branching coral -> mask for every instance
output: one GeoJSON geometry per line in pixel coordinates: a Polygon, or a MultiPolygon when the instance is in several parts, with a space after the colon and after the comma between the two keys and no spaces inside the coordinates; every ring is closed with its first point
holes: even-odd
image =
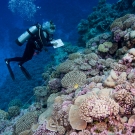
{"type": "Polygon", "coordinates": [[[80,110],[79,112],[81,119],[85,120],[86,122],[90,122],[90,123],[94,121],[92,120],[99,120],[107,118],[108,116],[112,116],[112,115],[116,116],[119,112],[119,106],[113,99],[106,97],[102,97],[104,96],[99,97],[95,95],[92,95],[88,97],[81,103],[80,107],[79,111],[80,110]]]}
{"type": "Polygon", "coordinates": [[[126,71],[128,68],[126,65],[114,62],[114,63],[111,64],[111,68],[115,70],[115,71],[122,72],[126,72],[126,71]]]}
{"type": "Polygon", "coordinates": [[[132,48],[133,47],[135,42],[134,37],[135,37],[134,24],[135,15],[133,14],[126,14],[125,16],[118,18],[115,20],[114,21],[111,25],[110,27],[112,32],[113,32],[114,36],[114,40],[117,42],[121,40],[122,37],[124,40],[123,44],[127,46],[128,48],[132,48]]]}
{"type": "Polygon", "coordinates": [[[117,101],[115,102],[118,102],[120,106],[124,109],[123,112],[124,110],[124,114],[131,114],[132,112],[132,110],[135,104],[134,101],[134,97],[130,92],[126,92],[128,91],[124,89],[121,89],[115,93],[114,92],[114,96],[113,94],[115,100],[117,101]]]}

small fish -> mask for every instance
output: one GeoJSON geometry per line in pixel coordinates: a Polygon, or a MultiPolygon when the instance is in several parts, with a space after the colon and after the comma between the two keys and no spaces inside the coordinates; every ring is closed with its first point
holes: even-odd
{"type": "Polygon", "coordinates": [[[76,89],[80,86],[77,84],[76,84],[74,85],[74,89],[76,89]]]}

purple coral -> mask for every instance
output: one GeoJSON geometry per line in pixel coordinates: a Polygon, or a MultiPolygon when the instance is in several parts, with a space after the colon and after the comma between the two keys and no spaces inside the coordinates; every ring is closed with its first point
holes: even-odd
{"type": "Polygon", "coordinates": [[[47,130],[46,127],[46,122],[42,123],[44,124],[39,125],[37,129],[33,135],[44,135],[42,134],[49,135],[60,135],[58,133],[51,131],[47,130]]]}
{"type": "Polygon", "coordinates": [[[54,78],[50,80],[48,85],[51,90],[59,90],[61,86],[61,82],[59,78],[54,78]]]}

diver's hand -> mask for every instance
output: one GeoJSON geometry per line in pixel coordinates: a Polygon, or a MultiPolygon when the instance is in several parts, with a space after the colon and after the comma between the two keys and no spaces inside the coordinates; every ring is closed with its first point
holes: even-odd
{"type": "Polygon", "coordinates": [[[59,44],[56,42],[51,44],[53,44],[53,46],[57,46],[59,44]]]}

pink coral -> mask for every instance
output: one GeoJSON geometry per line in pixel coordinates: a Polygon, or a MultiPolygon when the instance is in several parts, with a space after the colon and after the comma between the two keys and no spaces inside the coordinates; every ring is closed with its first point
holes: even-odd
{"type": "Polygon", "coordinates": [[[69,106],[74,102],[70,101],[64,101],[62,104],[62,111],[67,112],[67,111],[69,108],[69,106]]]}
{"type": "Polygon", "coordinates": [[[75,132],[73,132],[69,135],[79,135],[75,132]]]}
{"type": "Polygon", "coordinates": [[[117,103],[118,101],[119,105],[123,108],[121,109],[125,109],[121,112],[125,111],[123,112],[126,114],[131,114],[133,107],[135,103],[134,102],[134,97],[130,92],[126,92],[128,91],[124,89],[120,89],[119,91],[113,94],[113,96],[117,103]]]}
{"type": "Polygon", "coordinates": [[[44,124],[39,125],[38,129],[37,129],[33,135],[44,135],[42,134],[49,135],[61,135],[55,132],[50,131],[46,129],[46,122],[42,123],[44,124]]]}
{"type": "Polygon", "coordinates": [[[132,60],[131,54],[130,56],[128,52],[123,58],[122,61],[123,59],[123,63],[128,63],[126,62],[131,63],[133,59],[132,60]]]}
{"type": "Polygon", "coordinates": [[[117,115],[119,111],[119,105],[112,99],[111,98],[102,96],[100,97],[96,95],[91,95],[82,102],[80,108],[79,113],[81,117],[81,119],[85,120],[87,122],[93,122],[94,118],[96,120],[104,119],[108,117],[109,116],[113,115],[117,115]]]}

